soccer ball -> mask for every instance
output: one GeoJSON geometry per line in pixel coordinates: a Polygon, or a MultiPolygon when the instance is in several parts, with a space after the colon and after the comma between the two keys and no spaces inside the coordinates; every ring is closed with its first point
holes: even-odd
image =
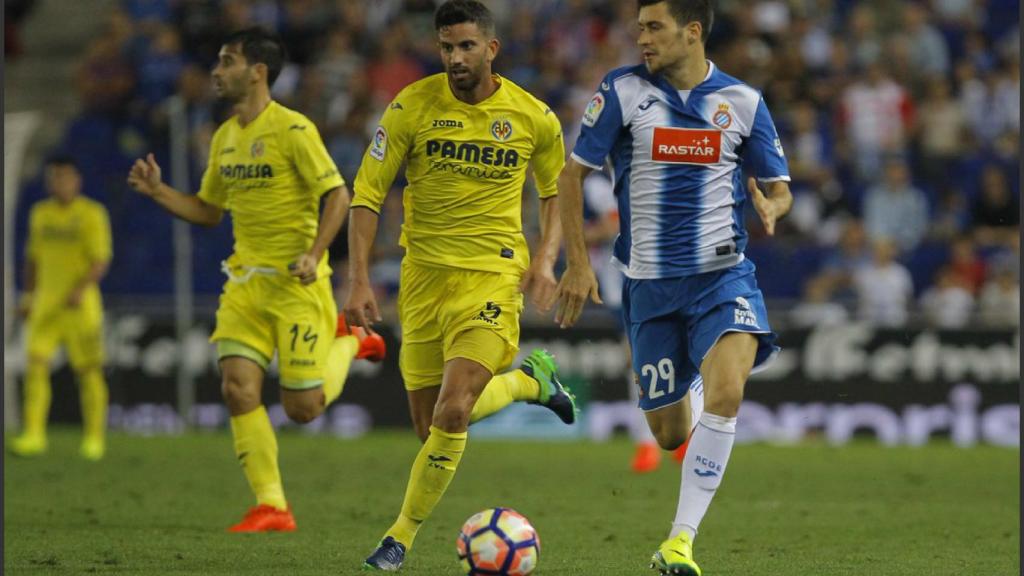
{"type": "Polygon", "coordinates": [[[532,573],[537,564],[540,550],[540,541],[536,531],[527,519],[516,511],[506,508],[493,508],[476,513],[464,523],[456,543],[458,555],[463,568],[468,576],[526,576],[532,573]]]}

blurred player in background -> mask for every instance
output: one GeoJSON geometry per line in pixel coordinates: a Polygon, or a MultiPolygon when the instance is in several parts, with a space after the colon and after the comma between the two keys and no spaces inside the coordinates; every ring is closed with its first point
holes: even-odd
{"type": "Polygon", "coordinates": [[[389,106],[363,159],[355,182],[350,224],[351,293],[345,307],[347,319],[364,327],[380,317],[368,276],[368,262],[383,201],[400,167],[407,162],[402,244],[406,249],[400,280],[399,319],[402,329],[400,364],[416,432],[425,442],[413,465],[401,514],[364,565],[379,570],[398,570],[419,529],[439,501],[455,473],[466,444],[468,425],[516,401],[539,403],[553,410],[565,423],[575,422],[575,401],[559,383],[553,357],[539,349],[527,357],[520,369],[494,376],[511,364],[517,352],[524,291],[541,311],[551,308],[555,285],[553,268],[560,246],[556,180],[565,160],[561,126],[550,108],[508,80],[490,72],[499,48],[490,11],[476,0],[450,0],[437,9],[434,21],[445,71],[408,85],[389,106]],[[541,238],[531,259],[522,231],[521,202],[527,167],[531,162],[540,198],[541,238]]]}
{"type": "Polygon", "coordinates": [[[112,255],[111,235],[108,213],[100,203],[81,195],[81,175],[73,159],[57,155],[48,161],[45,168],[45,182],[50,198],[38,202],[31,208],[24,278],[25,292],[21,302],[20,314],[27,315],[27,363],[24,387],[24,426],[22,434],[13,440],[10,447],[14,454],[22,456],[39,455],[47,450],[46,428],[51,398],[49,365],[58,347],[63,344],[79,385],[83,424],[83,438],[80,447],[81,456],[89,460],[99,460],[104,456],[108,391],[102,370],[104,360],[103,337],[103,312],[99,282],[107,272],[112,255]]]}
{"type": "Polygon", "coordinates": [[[234,254],[222,265],[227,276],[211,340],[217,344],[223,394],[230,413],[235,450],[257,502],[242,521],[228,529],[234,532],[294,531],[295,521],[285,497],[277,461],[278,452],[275,434],[261,399],[264,374],[276,350],[280,368],[281,402],[290,419],[303,424],[314,419],[341,393],[351,361],[357,357],[383,359],[383,340],[348,334],[345,323],[339,320],[331,286],[326,250],[342,225],[350,200],[344,181],[322,143],[316,126],[301,114],[272,101],[269,91],[286,58],[279,37],[256,28],[236,32],[225,40],[212,75],[217,95],[233,103],[235,115],[219,127],[212,140],[209,163],[198,195],[185,194],[161,182],[161,171],[152,154],[132,167],[128,181],[136,190],[149,196],[174,215],[192,223],[209,226],[219,224],[226,209],[232,213],[235,239],[234,254]]]}
{"type": "Polygon", "coordinates": [[[674,449],[683,444],[694,429],[683,466],[677,513],[668,538],[653,555],[651,566],[664,574],[701,575],[692,555],[692,541],[720,482],[730,455],[745,382],[752,369],[761,368],[777,351],[753,265],[742,256],[747,237],[742,212],[748,190],[769,235],[791,205],[788,168],[773,121],[759,92],[720,71],[705,58],[704,45],[714,20],[710,0],[639,0],[639,43],[646,64],[618,69],[607,75],[584,113],[582,132],[562,176],[563,220],[570,261],[558,289],[560,301],[556,319],[568,327],[576,321],[588,297],[599,303],[597,282],[588,262],[582,227],[581,185],[586,175],[611,161],[623,224],[613,255],[626,276],[623,298],[624,323],[628,328],[641,404],[655,438],[664,449],[674,449]],[[706,391],[706,402],[696,428],[692,428],[690,385],[699,376],[706,391]],[[764,195],[753,177],[744,186],[741,165],[745,161],[769,191],[764,195]]]}

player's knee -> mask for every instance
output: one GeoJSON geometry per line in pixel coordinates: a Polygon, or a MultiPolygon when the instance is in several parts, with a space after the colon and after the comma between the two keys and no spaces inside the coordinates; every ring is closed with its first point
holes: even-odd
{"type": "Polygon", "coordinates": [[[653,431],[656,441],[661,448],[669,451],[677,449],[685,443],[687,439],[687,435],[685,430],[666,427],[653,431]]]}
{"type": "Polygon", "coordinates": [[[704,411],[716,415],[726,417],[735,417],[738,413],[743,397],[743,381],[738,377],[725,379],[710,388],[706,387],[706,393],[704,411]]]}
{"type": "Polygon", "coordinates": [[[233,414],[238,414],[245,413],[254,409],[260,404],[261,400],[258,386],[252,386],[240,379],[236,377],[225,375],[222,381],[222,385],[221,389],[223,398],[233,414]]]}
{"type": "Polygon", "coordinates": [[[470,416],[475,399],[467,400],[466,398],[458,397],[460,398],[439,399],[433,415],[433,426],[438,428],[447,432],[460,432],[465,431],[468,427],[470,416]]]}

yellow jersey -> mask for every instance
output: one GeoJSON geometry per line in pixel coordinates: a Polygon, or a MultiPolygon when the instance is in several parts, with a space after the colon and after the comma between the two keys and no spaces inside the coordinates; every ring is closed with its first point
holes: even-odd
{"type": "MultiPolygon", "coordinates": [[[[315,125],[303,115],[272,101],[253,121],[242,127],[236,115],[223,123],[212,137],[209,160],[198,195],[201,200],[231,212],[235,242],[232,265],[272,267],[286,273],[287,266],[312,247],[318,231],[320,197],[328,191],[345,185],[345,181],[328,154],[315,125]]],[[[326,252],[317,270],[321,275],[329,274],[326,252]]]]}
{"type": "MultiPolygon", "coordinates": [[[[26,249],[26,256],[35,263],[35,275],[34,310],[50,310],[63,307],[70,292],[85,276],[94,264],[108,262],[112,256],[111,233],[108,212],[100,203],[83,196],[78,196],[66,205],[52,199],[41,200],[32,206],[29,219],[29,233],[26,249]]],[[[98,287],[94,284],[86,288],[82,300],[84,306],[100,306],[100,295],[98,287]]]]}
{"type": "Polygon", "coordinates": [[[407,162],[406,175],[408,184],[403,193],[404,215],[400,244],[406,249],[406,257],[420,264],[519,274],[529,266],[529,252],[522,230],[522,191],[530,163],[540,198],[557,195],[557,180],[565,160],[561,127],[556,115],[545,104],[514,83],[495,74],[499,89],[487,99],[473,106],[458,100],[452,93],[445,73],[422,79],[404,88],[388,107],[365,154],[355,181],[352,207],[362,206],[378,212],[403,162],[407,162]]]}

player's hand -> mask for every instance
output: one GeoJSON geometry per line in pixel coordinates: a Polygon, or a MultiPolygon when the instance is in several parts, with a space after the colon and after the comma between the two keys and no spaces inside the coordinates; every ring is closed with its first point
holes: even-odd
{"type": "Polygon", "coordinates": [[[162,180],[162,172],[160,166],[156,163],[154,155],[150,152],[145,159],[137,159],[130,171],[127,180],[130,186],[137,191],[148,196],[154,196],[158,193],[162,180]]]}
{"type": "Polygon", "coordinates": [[[754,207],[765,227],[766,233],[770,236],[774,235],[775,225],[778,220],[784,213],[779,204],[768,198],[760,189],[755,178],[751,177],[747,182],[749,191],[753,201],[754,207]]]}
{"type": "Polygon", "coordinates": [[[66,304],[69,308],[78,308],[80,307],[83,295],[83,290],[80,288],[74,288],[67,297],[66,304]]]}
{"type": "Polygon", "coordinates": [[[558,284],[556,292],[558,303],[555,319],[562,329],[573,325],[578,319],[588,298],[597,305],[603,303],[599,295],[597,280],[592,269],[588,265],[580,267],[568,267],[563,274],[558,284]]]}
{"type": "Polygon", "coordinates": [[[532,264],[525,274],[519,286],[520,291],[528,296],[532,304],[540,311],[545,313],[549,311],[554,303],[557,286],[557,280],[550,265],[539,264],[532,264]]]}
{"type": "Polygon", "coordinates": [[[372,287],[365,281],[356,281],[352,283],[349,295],[343,308],[346,323],[362,327],[368,333],[373,333],[371,326],[372,322],[382,320],[372,287]]]}
{"type": "Polygon", "coordinates": [[[317,277],[317,271],[318,261],[313,255],[306,253],[300,256],[295,262],[289,264],[288,267],[291,276],[298,278],[303,285],[309,285],[316,281],[317,277]]]}

